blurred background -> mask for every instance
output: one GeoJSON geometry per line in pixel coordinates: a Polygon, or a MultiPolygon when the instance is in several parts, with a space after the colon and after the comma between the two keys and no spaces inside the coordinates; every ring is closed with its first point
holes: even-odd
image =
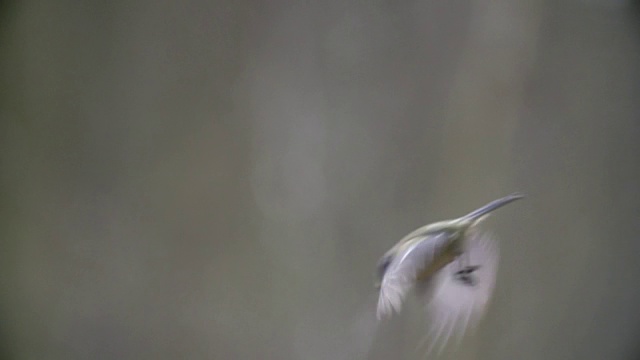
{"type": "Polygon", "coordinates": [[[3,0],[0,11],[0,358],[18,359],[420,359],[418,313],[409,311],[379,326],[374,320],[373,272],[379,256],[406,233],[429,222],[456,217],[502,195],[521,190],[528,198],[499,212],[485,225],[500,238],[502,258],[494,301],[481,326],[456,349],[446,350],[443,359],[640,359],[640,46],[640,13],[635,2],[618,0],[509,1],[239,1],[221,0],[83,2],[79,1],[3,0]]]}

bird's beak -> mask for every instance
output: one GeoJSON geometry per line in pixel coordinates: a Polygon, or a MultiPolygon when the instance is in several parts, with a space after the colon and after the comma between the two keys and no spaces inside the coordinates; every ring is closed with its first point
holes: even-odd
{"type": "Polygon", "coordinates": [[[477,224],[483,220],[492,212],[508,204],[517,200],[526,197],[522,194],[518,193],[514,193],[507,196],[493,201],[487,204],[480,208],[475,210],[468,214],[458,219],[457,221],[460,227],[467,228],[471,227],[477,224]]]}

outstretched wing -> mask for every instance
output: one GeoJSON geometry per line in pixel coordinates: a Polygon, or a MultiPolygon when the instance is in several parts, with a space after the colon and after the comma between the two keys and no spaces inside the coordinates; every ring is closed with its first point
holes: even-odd
{"type": "Polygon", "coordinates": [[[431,235],[414,239],[407,242],[398,252],[387,265],[380,285],[380,290],[377,309],[377,315],[378,319],[389,316],[395,311],[400,312],[402,304],[407,294],[413,287],[419,274],[420,274],[435,261],[447,244],[448,235],[444,233],[435,235],[431,235]]]}
{"type": "Polygon", "coordinates": [[[426,313],[430,328],[427,339],[431,338],[428,354],[437,346],[440,353],[454,334],[460,340],[467,329],[475,327],[487,309],[495,285],[499,256],[499,250],[496,242],[489,234],[477,233],[470,235],[464,254],[459,257],[433,276],[429,284],[419,290],[426,303],[426,313]],[[456,274],[465,266],[473,270],[465,281],[456,274]]]}

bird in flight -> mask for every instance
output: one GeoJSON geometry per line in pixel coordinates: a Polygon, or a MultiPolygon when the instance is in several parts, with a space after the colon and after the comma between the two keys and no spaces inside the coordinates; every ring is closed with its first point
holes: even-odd
{"type": "Polygon", "coordinates": [[[427,337],[433,337],[428,353],[439,343],[440,353],[453,334],[460,338],[468,328],[477,324],[487,307],[495,284],[499,254],[498,247],[491,235],[480,230],[478,225],[493,211],[525,196],[515,193],[491,202],[480,208],[460,218],[433,223],[417,229],[403,238],[382,256],[377,265],[376,286],[379,291],[377,307],[377,319],[389,318],[395,312],[400,312],[408,294],[413,291],[424,304],[430,331],[427,337]]]}

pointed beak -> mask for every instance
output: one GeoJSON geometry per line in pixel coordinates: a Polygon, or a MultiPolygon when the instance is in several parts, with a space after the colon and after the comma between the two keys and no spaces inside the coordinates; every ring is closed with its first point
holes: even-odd
{"type": "Polygon", "coordinates": [[[477,223],[490,213],[508,204],[517,200],[526,197],[522,194],[518,193],[515,193],[493,201],[476,210],[475,210],[459,219],[460,223],[464,226],[471,226],[477,223]]]}

